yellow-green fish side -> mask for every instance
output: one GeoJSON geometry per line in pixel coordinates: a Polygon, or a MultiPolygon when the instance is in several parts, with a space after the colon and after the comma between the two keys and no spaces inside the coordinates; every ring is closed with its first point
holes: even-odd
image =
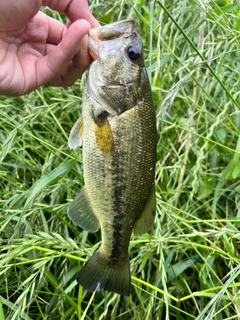
{"type": "MultiPolygon", "coordinates": [[[[132,230],[137,235],[146,232],[151,228],[156,211],[154,178],[155,170],[157,137],[155,116],[150,87],[142,57],[141,41],[132,27],[126,37],[126,30],[116,36],[123,42],[114,43],[113,52],[109,54],[109,43],[107,53],[98,52],[99,58],[91,67],[82,106],[82,118],[70,136],[69,145],[74,147],[83,143],[83,158],[85,187],[78,197],[73,201],[69,208],[68,213],[73,222],[87,230],[93,232],[100,227],[102,235],[102,243],[100,248],[88,261],[78,275],[78,281],[87,291],[106,290],[125,295],[130,295],[130,273],[128,253],[128,248],[132,230]],[[139,57],[133,60],[128,57],[128,47],[134,47],[136,52],[140,51],[139,57]],[[105,86],[100,84],[103,77],[105,86]]],[[[112,26],[113,30],[120,27],[117,23],[112,26]]],[[[113,41],[111,32],[109,42],[113,41]]]]}

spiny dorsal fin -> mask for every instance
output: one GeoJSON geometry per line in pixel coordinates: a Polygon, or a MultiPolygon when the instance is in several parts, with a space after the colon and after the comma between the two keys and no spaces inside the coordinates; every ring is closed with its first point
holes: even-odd
{"type": "Polygon", "coordinates": [[[70,135],[68,141],[68,146],[71,148],[69,149],[74,149],[78,147],[78,146],[82,146],[82,139],[84,127],[82,117],[80,117],[76,122],[71,130],[70,135]]]}

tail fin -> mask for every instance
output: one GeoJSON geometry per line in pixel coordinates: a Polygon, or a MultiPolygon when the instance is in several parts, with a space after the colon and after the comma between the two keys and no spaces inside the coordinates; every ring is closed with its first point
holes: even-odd
{"type": "Polygon", "coordinates": [[[130,275],[130,267],[128,258],[119,265],[113,264],[107,260],[102,257],[100,252],[98,249],[87,262],[80,271],[77,277],[78,283],[83,286],[86,290],[91,292],[96,291],[105,290],[123,295],[130,296],[130,282],[131,284],[130,275]]]}

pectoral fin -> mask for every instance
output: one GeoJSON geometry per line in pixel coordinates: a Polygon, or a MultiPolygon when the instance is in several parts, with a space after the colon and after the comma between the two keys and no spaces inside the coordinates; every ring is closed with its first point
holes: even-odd
{"type": "Polygon", "coordinates": [[[76,122],[71,130],[70,135],[68,141],[68,147],[69,145],[70,149],[74,149],[78,147],[78,146],[82,146],[82,139],[83,131],[84,127],[82,117],[80,117],[76,122]]]}
{"type": "Polygon", "coordinates": [[[77,225],[89,232],[96,232],[100,227],[98,220],[92,208],[85,188],[83,188],[81,192],[73,201],[68,208],[67,213],[69,217],[75,225],[77,225]]]}
{"type": "Polygon", "coordinates": [[[134,225],[133,231],[135,235],[140,235],[146,233],[152,226],[155,218],[156,210],[156,200],[155,189],[155,185],[154,185],[149,196],[149,198],[141,215],[134,225]]]}

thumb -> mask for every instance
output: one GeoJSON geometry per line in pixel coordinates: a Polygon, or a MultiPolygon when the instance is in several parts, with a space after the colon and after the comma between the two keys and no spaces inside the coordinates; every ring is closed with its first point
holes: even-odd
{"type": "Polygon", "coordinates": [[[74,83],[77,79],[85,70],[91,62],[91,58],[87,50],[87,34],[91,26],[86,20],[77,20],[64,32],[63,37],[60,43],[55,47],[45,56],[37,61],[36,66],[37,82],[37,86],[40,86],[47,82],[53,81],[49,84],[53,85],[66,86],[74,83]],[[78,59],[79,62],[73,65],[72,60],[77,53],[81,56],[78,59]],[[65,72],[65,78],[59,77],[59,76],[65,72]],[[57,76],[59,79],[55,79],[57,76]],[[68,71],[66,74],[66,70],[68,71]]]}

